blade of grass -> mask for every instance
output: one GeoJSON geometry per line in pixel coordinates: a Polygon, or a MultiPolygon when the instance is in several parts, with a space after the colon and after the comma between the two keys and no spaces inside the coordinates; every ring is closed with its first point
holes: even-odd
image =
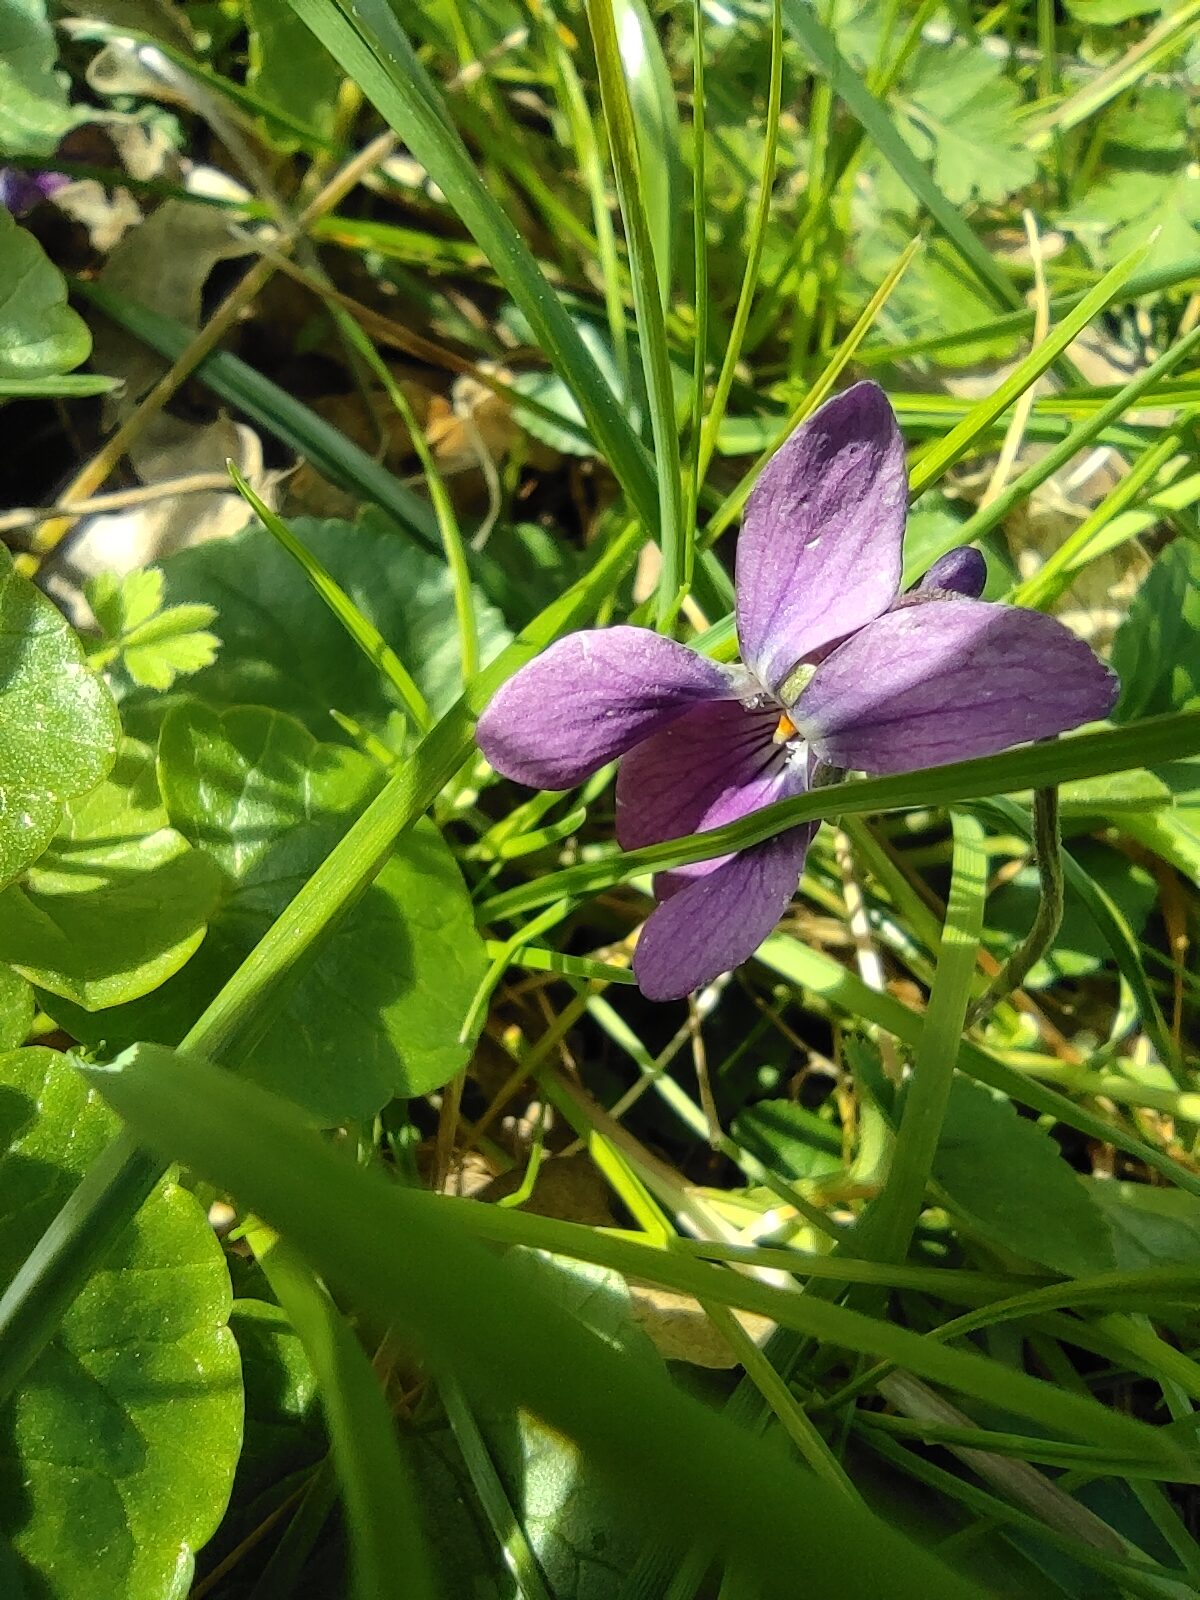
{"type": "Polygon", "coordinates": [[[227,466],[233,483],[263,525],[299,566],[313,587],[366,657],[397,691],[415,726],[423,734],[433,725],[428,705],[407,670],[375,626],[362,612],[282,519],[265,504],[249,485],[232,460],[227,466]]]}
{"type": "Polygon", "coordinates": [[[898,176],[933,219],[997,305],[1017,306],[1020,294],[964,218],[960,209],[949,202],[898,130],[884,105],[877,100],[837,47],[835,39],[806,0],[783,0],[786,23],[804,51],[816,61],[819,70],[832,84],[839,98],[898,176]]]}
{"type": "Polygon", "coordinates": [[[737,822],[687,837],[628,852],[614,852],[496,895],[479,906],[479,916],[488,921],[517,914],[563,896],[578,895],[625,881],[644,872],[701,861],[749,847],[803,821],[906,807],[928,807],[1066,782],[1074,778],[1151,766],[1200,752],[1200,709],[1080,734],[1050,743],[1019,748],[996,755],[890,777],[844,781],[764,808],[737,822]]]}
{"type": "Polygon", "coordinates": [[[751,1439],[672,1387],[664,1372],[650,1363],[632,1360],[586,1328],[542,1289],[467,1238],[445,1201],[389,1184],[377,1173],[355,1168],[315,1136],[292,1107],[191,1056],[142,1046],[117,1071],[88,1069],[90,1078],[135,1126],[280,1227],[317,1269],[420,1346],[437,1368],[450,1368],[468,1389],[525,1406],[586,1449],[590,1462],[630,1499],[653,1503],[658,1517],[686,1532],[700,1521],[759,1582],[764,1600],[791,1600],[797,1571],[803,1570],[819,1592],[871,1600],[878,1591],[871,1571],[889,1570],[896,1600],[967,1595],[963,1582],[763,1441],[751,1439]]]}
{"type": "MultiPolygon", "coordinates": [[[[1090,292],[1053,330],[1045,341],[1036,347],[992,393],[977,404],[959,424],[921,456],[910,473],[910,493],[914,498],[935,483],[967,450],[976,436],[1007,409],[1057,358],[1097,314],[1107,306],[1148,252],[1149,243],[1132,251],[1106,273],[1090,292]]],[[[991,505],[1002,499],[1002,494],[991,505]]]]}
{"type": "Polygon", "coordinates": [[[856,1247],[874,1259],[904,1260],[923,1207],[952,1086],[968,1003],[975,975],[986,895],[987,865],[982,825],[964,813],[953,813],[952,877],[939,954],[912,1074],[904,1090],[903,1109],[894,1144],[891,1166],[883,1190],[855,1230],[856,1247]]]}
{"type": "Polygon", "coordinates": [[[660,283],[646,205],[646,195],[628,86],[620,49],[612,0],[588,0],[587,8],[597,66],[602,105],[628,251],[639,344],[649,406],[658,488],[657,528],[662,557],[656,620],[661,630],[668,631],[691,581],[693,554],[691,530],[684,525],[678,426],[660,283]]]}
{"type": "Polygon", "coordinates": [[[256,1258],[305,1349],[320,1391],[322,1411],[342,1489],[350,1538],[354,1594],[361,1600],[436,1600],[437,1592],[421,1528],[421,1514],[411,1475],[400,1451],[392,1417],[376,1374],[341,1313],[298,1252],[259,1226],[248,1234],[256,1258]]]}
{"type": "MultiPolygon", "coordinates": [[[[317,1269],[416,1339],[437,1364],[453,1360],[470,1388],[471,1377],[505,1381],[514,1398],[625,1472],[633,1468],[613,1397],[643,1402],[631,1410],[641,1441],[643,1473],[666,1464],[659,1430],[670,1385],[654,1368],[627,1359],[470,1240],[445,1197],[393,1186],[323,1144],[296,1108],[192,1054],[141,1044],[124,1053],[111,1067],[79,1066],[91,1084],[158,1150],[201,1173],[286,1233],[317,1269]],[[494,1304],[504,1331],[479,1307],[494,1304]],[[573,1372],[577,1383],[562,1383],[564,1371],[573,1372]]],[[[1074,1437],[1130,1448],[1181,1471],[1187,1459],[1170,1434],[973,1353],[950,1348],[906,1329],[691,1261],[687,1269],[727,1304],[731,1291],[754,1310],[768,1304],[779,1319],[835,1346],[888,1357],[918,1374],[1031,1416],[1074,1437]]],[[[844,1497],[822,1484],[820,1495],[808,1495],[805,1509],[829,1517],[829,1527],[848,1531],[858,1521],[844,1497]]],[[[779,1542],[755,1552],[755,1567],[776,1594],[792,1574],[767,1574],[779,1542]]],[[[701,1438],[717,1420],[704,1412],[705,1428],[684,1430],[704,1459],[712,1459],[701,1438]]],[[[761,1493],[763,1457],[755,1450],[753,1478],[761,1493]]],[[[694,1469],[683,1476],[692,1492],[704,1487],[694,1469]]],[[[749,1531],[744,1521],[729,1539],[741,1543],[749,1531]]],[[[688,1408],[673,1406],[676,1427],[688,1408]]],[[[724,1492],[733,1495],[729,1474],[722,1474],[724,1492]]],[[[673,1503],[659,1485],[660,1506],[673,1503]]]]}
{"type": "Polygon", "coordinates": [[[713,397],[701,433],[696,482],[703,483],[711,462],[743,344],[757,286],[770,215],[775,177],[780,123],[783,59],[782,0],[772,0],[771,49],[767,112],[759,193],[751,225],[746,262],[733,321],[713,397]]]}
{"type": "Polygon", "coordinates": [[[654,469],[619,402],[511,220],[489,192],[394,14],[383,0],[287,0],[304,22],[353,76],[359,87],[430,175],[481,248],[528,321],[537,342],[575,398],[597,444],[647,527],[657,532],[659,509],[654,469]]]}

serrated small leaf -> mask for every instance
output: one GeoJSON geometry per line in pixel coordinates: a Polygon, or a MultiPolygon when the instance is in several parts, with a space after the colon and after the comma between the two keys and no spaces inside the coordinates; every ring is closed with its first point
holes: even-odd
{"type": "Polygon", "coordinates": [[[932,160],[934,178],[949,200],[962,206],[974,199],[999,203],[1036,178],[1037,166],[1016,120],[1021,96],[1005,75],[1003,64],[976,47],[958,44],[947,47],[925,47],[918,55],[899,104],[909,138],[918,152],[932,160]]]}
{"type": "Polygon", "coordinates": [[[86,599],[101,630],[114,641],[156,615],[162,606],[165,579],[160,568],[150,567],[137,569],[126,574],[102,573],[88,580],[84,587],[86,599]]]}
{"type": "MultiPolygon", "coordinates": [[[[337,925],[280,1009],[271,1028],[248,1049],[244,1065],[254,1078],[303,1105],[324,1123],[373,1116],[392,1096],[422,1094],[448,1081],[469,1053],[457,1036],[487,963],[465,886],[450,851],[433,825],[423,822],[404,835],[372,886],[337,925]]],[[[42,1003],[78,1040],[114,1049],[140,1039],[168,1043],[180,1039],[376,792],[380,769],[356,750],[319,742],[292,718],[255,706],[215,713],[195,704],[178,707],[164,722],[159,748],[159,779],[171,823],[229,877],[229,890],[199,950],[177,975],[141,1001],[93,1016],[47,996],[42,1003]]]]}
{"type": "Polygon", "coordinates": [[[1010,1103],[961,1078],[955,1078],[932,1171],[934,1181],[976,1234],[1023,1259],[1071,1275],[1107,1270],[1114,1264],[1113,1245],[1107,1220],[1048,1134],[1032,1121],[1019,1117],[1010,1103]]]}
{"type": "MultiPolygon", "coordinates": [[[[128,644],[123,651],[124,665],[132,681],[140,686],[161,691],[170,689],[178,677],[192,674],[211,665],[215,661],[221,640],[209,632],[182,629],[177,635],[165,634],[154,642],[128,644]]],[[[198,610],[202,608],[178,608],[182,610],[198,610]]]]}
{"type": "Polygon", "coordinates": [[[225,882],[218,866],[170,827],[158,793],[153,750],[125,739],[111,775],[86,797],[69,805],[58,833],[22,881],[0,892],[0,957],[37,985],[92,1012],[131,1001],[156,988],[184,965],[200,944],[225,882]]]}
{"type": "Polygon", "coordinates": [[[37,239],[21,226],[0,205],[0,379],[9,380],[8,393],[20,392],[21,381],[28,380],[35,386],[47,376],[63,374],[80,365],[91,352],[91,335],[85,322],[68,306],[65,280],[46,255],[37,239]]]}
{"type": "Polygon", "coordinates": [[[80,642],[52,602],[16,573],[6,550],[0,545],[0,888],[7,884],[42,853],[58,825],[68,801],[96,787],[115,760],[120,727],[115,703],[105,685],[88,669],[80,642]]]}
{"type": "MultiPolygon", "coordinates": [[[[219,1246],[196,1199],[173,1183],[163,1183],[116,1242],[1,1415],[0,1526],[9,1537],[31,1592],[41,1600],[178,1599],[189,1587],[194,1551],[210,1536],[224,1510],[241,1440],[242,1399],[237,1349],[226,1325],[230,1306],[229,1279],[219,1246]]],[[[27,1049],[0,1055],[0,1270],[6,1280],[76,1185],[84,1170],[116,1132],[116,1121],[63,1056],[47,1049],[27,1049]]]]}

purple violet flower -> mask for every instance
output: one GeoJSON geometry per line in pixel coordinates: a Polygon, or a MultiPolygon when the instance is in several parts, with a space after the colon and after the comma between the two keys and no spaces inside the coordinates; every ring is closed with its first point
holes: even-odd
{"type": "Polygon", "coordinates": [[[70,178],[62,174],[46,171],[29,171],[0,166],[0,203],[15,216],[24,215],[42,201],[47,199],[71,182],[70,178]]]}
{"type": "MultiPolygon", "coordinates": [[[[503,685],[479,719],[478,743],[496,772],[535,788],[570,789],[617,756],[616,833],[627,850],[727,824],[809,788],[816,765],[883,775],[976,757],[1058,734],[1109,713],[1118,682],[1087,645],[1052,616],[980,601],[986,573],[982,556],[967,546],[938,560],[915,590],[900,595],[907,486],[903,445],[892,409],[880,387],[863,381],[831,400],[799,427],[768,463],[750,497],[738,546],[736,620],[744,666],[723,666],[649,630],[623,625],[565,636],[503,685]]],[[[678,999],[746,960],[773,929],[792,897],[816,823],[805,823],[743,851],[658,874],[653,885],[658,904],[641,931],[633,962],[638,984],[650,999],[678,999]]]]}

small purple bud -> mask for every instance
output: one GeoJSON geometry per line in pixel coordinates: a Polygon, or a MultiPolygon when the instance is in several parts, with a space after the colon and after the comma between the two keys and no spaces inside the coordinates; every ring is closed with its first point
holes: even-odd
{"type": "Polygon", "coordinates": [[[31,210],[43,200],[48,198],[71,181],[66,175],[53,172],[34,172],[5,167],[0,169],[0,202],[15,216],[21,216],[31,210]]]}
{"type": "Polygon", "coordinates": [[[986,558],[973,546],[965,545],[956,548],[939,558],[926,573],[917,586],[919,591],[938,590],[976,599],[982,595],[987,579],[986,558]]]}

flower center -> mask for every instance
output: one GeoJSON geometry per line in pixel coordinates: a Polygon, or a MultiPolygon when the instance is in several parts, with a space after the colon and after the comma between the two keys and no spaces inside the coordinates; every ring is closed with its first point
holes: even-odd
{"type": "Polygon", "coordinates": [[[782,745],[798,735],[799,730],[785,711],[780,717],[772,739],[773,744],[782,745]]]}

